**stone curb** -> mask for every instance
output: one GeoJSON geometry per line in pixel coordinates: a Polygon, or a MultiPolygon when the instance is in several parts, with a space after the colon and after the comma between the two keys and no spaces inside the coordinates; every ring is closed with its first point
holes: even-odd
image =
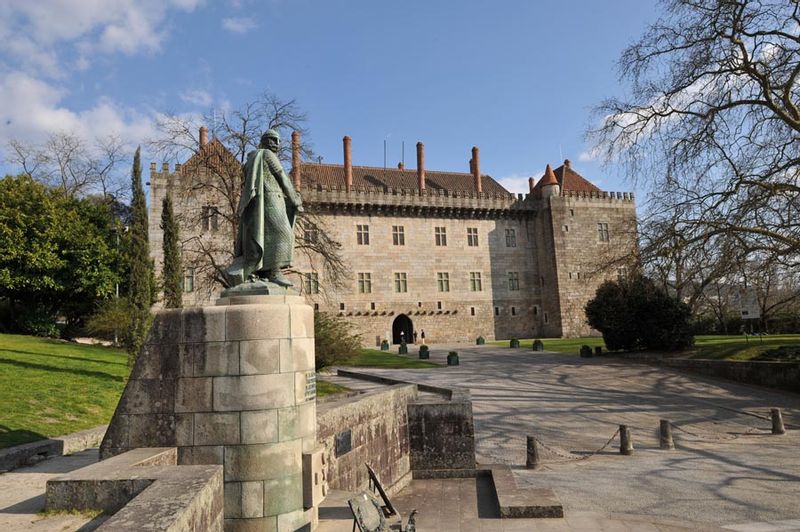
{"type": "Polygon", "coordinates": [[[8,472],[21,467],[32,465],[44,459],[71,454],[90,448],[99,446],[106,431],[108,425],[100,426],[58,437],[23,444],[0,450],[0,473],[8,472]]]}

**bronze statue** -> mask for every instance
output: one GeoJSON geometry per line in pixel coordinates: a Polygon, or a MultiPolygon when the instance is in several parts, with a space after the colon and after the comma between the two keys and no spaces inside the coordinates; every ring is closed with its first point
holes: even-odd
{"type": "Polygon", "coordinates": [[[243,170],[244,174],[243,186],[237,212],[240,218],[232,264],[224,271],[230,287],[227,292],[240,292],[253,290],[269,293],[269,282],[284,288],[294,285],[282,273],[283,269],[291,266],[294,246],[294,225],[297,213],[303,211],[301,198],[294,188],[277,155],[280,139],[278,132],[270,129],[261,138],[258,149],[249,153],[243,170]]]}

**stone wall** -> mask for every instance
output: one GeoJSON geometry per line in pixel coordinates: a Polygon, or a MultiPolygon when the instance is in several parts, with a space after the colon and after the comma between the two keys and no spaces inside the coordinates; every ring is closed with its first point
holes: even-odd
{"type": "Polygon", "coordinates": [[[412,404],[408,406],[411,456],[411,466],[415,476],[430,476],[438,472],[442,473],[455,471],[472,472],[475,468],[475,454],[474,427],[471,401],[465,397],[459,400],[448,401],[443,399],[439,401],[431,400],[412,404]]]}
{"type": "Polygon", "coordinates": [[[320,444],[324,446],[326,474],[328,484],[331,489],[354,491],[366,489],[368,476],[364,463],[369,463],[379,476],[385,487],[399,490],[410,480],[409,433],[407,406],[417,398],[416,385],[398,385],[334,402],[320,402],[317,422],[317,437],[320,444]]]}
{"type": "Polygon", "coordinates": [[[317,448],[315,395],[313,311],[300,296],[252,296],[219,300],[217,306],[185,309],[163,310],[158,312],[146,343],[140,353],[101,446],[102,459],[139,447],[177,447],[178,465],[220,464],[224,466],[225,496],[225,528],[230,531],[258,529],[293,530],[313,520],[313,509],[304,510],[302,456],[317,448]]]}
{"type": "Polygon", "coordinates": [[[727,379],[745,383],[784,389],[800,393],[800,362],[746,361],[705,360],[697,359],[661,358],[649,360],[658,364],[703,375],[727,379]]]}

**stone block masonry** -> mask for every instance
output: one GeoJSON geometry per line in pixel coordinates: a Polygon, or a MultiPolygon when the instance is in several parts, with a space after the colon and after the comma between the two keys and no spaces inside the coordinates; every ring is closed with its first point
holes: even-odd
{"type": "Polygon", "coordinates": [[[314,380],[313,310],[301,296],[254,296],[219,299],[216,306],[159,311],[101,446],[102,459],[139,447],[177,447],[178,465],[220,464],[224,468],[225,531],[262,530],[293,531],[307,527],[315,520],[315,508],[304,509],[302,455],[316,448],[316,406],[314,380]]]}

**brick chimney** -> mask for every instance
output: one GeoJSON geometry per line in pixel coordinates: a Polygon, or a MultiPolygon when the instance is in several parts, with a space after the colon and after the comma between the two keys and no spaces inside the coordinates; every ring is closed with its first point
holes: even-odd
{"type": "Polygon", "coordinates": [[[568,169],[571,169],[571,162],[569,159],[565,159],[564,162],[564,167],[568,169]]]}
{"type": "Polygon", "coordinates": [[[471,168],[475,184],[475,188],[478,193],[482,193],[482,185],[480,169],[479,149],[473,145],[472,152],[471,168]]]}
{"type": "Polygon", "coordinates": [[[533,177],[529,177],[528,181],[529,185],[529,192],[532,193],[533,193],[535,184],[535,181],[533,177]]]}
{"type": "Polygon", "coordinates": [[[292,178],[295,189],[299,189],[301,185],[301,154],[300,133],[297,131],[293,131],[291,136],[292,140],[292,178]]]}
{"type": "Polygon", "coordinates": [[[348,136],[344,136],[343,139],[344,165],[345,173],[346,189],[349,193],[352,188],[353,179],[352,174],[352,163],[351,142],[351,138],[348,136]]]}
{"type": "Polygon", "coordinates": [[[417,152],[417,166],[418,188],[420,192],[424,191],[426,187],[425,184],[425,172],[424,145],[421,141],[416,144],[417,152]]]}
{"type": "Polygon", "coordinates": [[[199,142],[200,148],[203,148],[207,146],[208,142],[208,128],[205,126],[201,126],[199,130],[199,142]]]}

